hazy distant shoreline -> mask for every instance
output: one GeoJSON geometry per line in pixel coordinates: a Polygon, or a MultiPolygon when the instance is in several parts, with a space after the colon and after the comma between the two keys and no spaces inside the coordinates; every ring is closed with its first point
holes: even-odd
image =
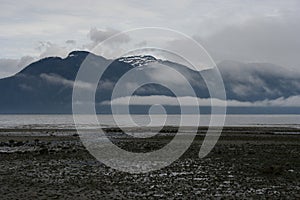
{"type": "MultiPolygon", "coordinates": [[[[72,115],[0,115],[0,129],[8,129],[6,128],[15,129],[75,129],[74,121],[72,115]]],[[[227,127],[235,126],[250,127],[281,127],[300,128],[300,115],[226,115],[224,126],[227,127]]],[[[117,125],[112,115],[97,115],[98,121],[101,126],[105,128],[114,127],[133,127],[137,124],[140,126],[162,126],[160,123],[164,122],[163,126],[167,126],[171,127],[180,125],[180,115],[167,115],[167,121],[164,115],[154,115],[156,123],[149,124],[150,120],[149,115],[131,115],[132,121],[126,115],[116,115],[118,118],[118,124],[117,125]]],[[[185,123],[180,126],[194,126],[195,121],[199,121],[199,126],[208,126],[210,123],[211,116],[202,114],[200,117],[196,115],[184,115],[185,119],[185,123]]],[[[84,124],[78,124],[77,128],[89,129],[87,128],[99,128],[98,124],[91,123],[90,117],[93,119],[91,115],[85,115],[86,118],[84,124]]],[[[215,115],[214,118],[222,120],[222,116],[215,115]]],[[[214,127],[214,124],[210,125],[214,127]]]]}

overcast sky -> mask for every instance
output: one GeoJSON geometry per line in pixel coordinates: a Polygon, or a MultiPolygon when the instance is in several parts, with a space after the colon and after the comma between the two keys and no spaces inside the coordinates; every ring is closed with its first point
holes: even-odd
{"type": "MultiPolygon", "coordinates": [[[[135,28],[155,26],[169,28],[182,32],[194,38],[206,48],[216,62],[224,60],[236,60],[244,62],[268,62],[298,70],[300,66],[299,54],[300,50],[300,1],[286,0],[250,0],[216,1],[212,0],[202,1],[175,0],[155,1],[124,1],[58,0],[49,1],[31,0],[18,1],[0,0],[0,42],[1,46],[0,55],[0,77],[12,75],[34,60],[48,56],[66,56],[68,52],[75,49],[84,50],[89,50],[98,42],[117,32],[135,28]]],[[[130,39],[123,38],[122,43],[130,39]]],[[[182,44],[181,48],[189,49],[182,44]]]]}

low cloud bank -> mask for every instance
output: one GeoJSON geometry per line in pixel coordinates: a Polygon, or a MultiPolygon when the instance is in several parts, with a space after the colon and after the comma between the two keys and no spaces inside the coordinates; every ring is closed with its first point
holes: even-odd
{"type": "Polygon", "coordinates": [[[300,95],[296,96],[293,96],[286,98],[281,97],[276,99],[271,100],[267,100],[252,102],[243,101],[229,100],[212,99],[208,98],[204,99],[200,98],[185,96],[187,97],[172,97],[166,96],[155,95],[151,96],[139,96],[125,97],[117,98],[111,101],[105,101],[100,104],[104,105],[108,105],[112,104],[117,105],[152,105],[157,104],[164,105],[168,105],[172,106],[179,105],[180,101],[182,106],[210,106],[212,101],[216,106],[223,106],[227,104],[227,106],[238,107],[249,107],[253,106],[258,107],[266,107],[270,106],[285,107],[300,107],[300,95]]]}

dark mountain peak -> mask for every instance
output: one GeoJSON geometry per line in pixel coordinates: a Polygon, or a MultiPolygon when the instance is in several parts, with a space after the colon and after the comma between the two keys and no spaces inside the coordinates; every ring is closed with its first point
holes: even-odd
{"type": "Polygon", "coordinates": [[[80,51],[76,50],[71,52],[70,52],[67,57],[79,57],[77,56],[81,57],[84,56],[85,57],[91,53],[87,51],[80,51]]]}
{"type": "Polygon", "coordinates": [[[67,57],[63,58],[57,57],[49,57],[41,59],[33,63],[32,63],[19,72],[18,74],[28,75],[31,76],[38,76],[42,74],[56,74],[61,75],[68,78],[73,78],[77,72],[82,62],[85,60],[88,55],[91,56],[95,57],[95,59],[100,60],[106,59],[100,56],[94,54],[87,51],[73,51],[69,53],[67,57]]]}
{"type": "Polygon", "coordinates": [[[42,68],[47,68],[47,67],[52,65],[56,65],[62,61],[62,58],[58,57],[47,57],[39,60],[30,64],[18,73],[16,74],[23,74],[34,75],[38,73],[38,72],[42,70],[42,68]]]}
{"type": "Polygon", "coordinates": [[[76,51],[78,50],[70,52],[66,58],[63,59],[73,62],[76,62],[72,65],[82,63],[84,59],[88,56],[93,59],[107,60],[106,58],[91,52],[85,51],[76,51]]]}
{"type": "Polygon", "coordinates": [[[139,67],[147,64],[152,62],[156,62],[157,60],[156,58],[150,55],[138,55],[134,56],[130,56],[122,57],[118,59],[116,59],[120,62],[126,63],[129,64],[134,67],[139,67]]]}

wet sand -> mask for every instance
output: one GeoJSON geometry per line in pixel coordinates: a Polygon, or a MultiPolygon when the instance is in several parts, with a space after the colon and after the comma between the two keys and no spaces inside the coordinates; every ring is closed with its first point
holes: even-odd
{"type": "MultiPolygon", "coordinates": [[[[166,199],[239,199],[246,198],[296,199],[300,199],[300,130],[294,128],[272,127],[226,127],[222,133],[221,137],[214,149],[208,156],[202,159],[198,158],[198,154],[206,129],[205,127],[200,127],[197,135],[192,145],[186,153],[178,160],[169,166],[160,170],[143,174],[130,174],[114,170],[104,165],[91,156],[82,144],[75,130],[31,129],[0,129],[0,199],[24,199],[28,198],[47,199],[166,199]]],[[[161,148],[171,140],[176,132],[177,127],[165,127],[157,136],[147,139],[134,139],[123,134],[121,130],[114,128],[107,128],[106,132],[119,147],[134,152],[146,152],[161,148]]],[[[145,132],[152,130],[141,129],[130,131],[145,132]]]]}

